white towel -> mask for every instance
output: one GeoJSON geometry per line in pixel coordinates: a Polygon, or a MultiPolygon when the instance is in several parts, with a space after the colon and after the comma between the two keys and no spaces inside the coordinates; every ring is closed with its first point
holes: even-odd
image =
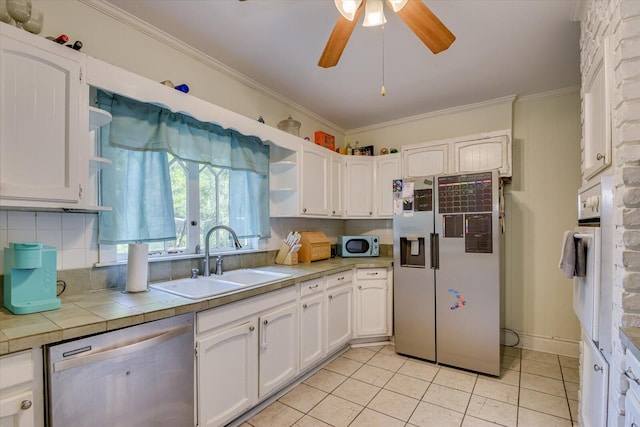
{"type": "Polygon", "coordinates": [[[575,274],[576,268],[576,243],[574,239],[574,232],[570,231],[565,231],[563,237],[560,261],[559,262],[559,267],[566,278],[573,278],[575,274]]]}

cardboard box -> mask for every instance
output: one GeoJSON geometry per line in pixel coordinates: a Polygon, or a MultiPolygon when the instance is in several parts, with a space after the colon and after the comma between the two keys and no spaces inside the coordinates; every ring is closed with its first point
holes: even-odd
{"type": "Polygon", "coordinates": [[[316,131],[315,134],[315,144],[317,144],[329,149],[333,151],[335,151],[335,138],[334,136],[321,131],[316,131]]]}

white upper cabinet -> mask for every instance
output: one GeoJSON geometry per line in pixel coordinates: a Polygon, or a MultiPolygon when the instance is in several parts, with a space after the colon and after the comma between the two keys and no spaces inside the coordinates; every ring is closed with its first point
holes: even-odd
{"type": "Polygon", "coordinates": [[[448,173],[467,173],[497,169],[502,177],[508,177],[512,176],[511,163],[512,158],[511,145],[511,130],[506,130],[497,131],[449,139],[406,145],[401,148],[402,156],[402,169],[404,177],[408,178],[448,173]]]}
{"type": "Polygon", "coordinates": [[[430,175],[442,174],[448,172],[449,154],[449,148],[448,144],[426,144],[404,146],[401,148],[403,164],[404,177],[409,178],[430,175]]]}
{"type": "Polygon", "coordinates": [[[597,51],[586,80],[584,88],[584,110],[583,141],[584,145],[583,176],[585,181],[596,176],[611,164],[611,125],[610,98],[608,85],[611,80],[609,65],[607,59],[611,57],[608,42],[604,42],[597,51]]]}
{"type": "Polygon", "coordinates": [[[464,173],[491,170],[498,169],[501,176],[511,176],[511,145],[507,143],[508,136],[499,136],[482,139],[461,141],[453,142],[454,172],[464,173]]]}
{"type": "Polygon", "coordinates": [[[330,152],[326,149],[308,144],[303,144],[301,150],[302,155],[301,176],[302,189],[301,198],[302,202],[301,211],[302,215],[319,215],[324,216],[329,215],[329,206],[330,196],[329,192],[330,174],[329,156],[330,152]]]}
{"type": "Polygon", "coordinates": [[[82,196],[82,180],[85,175],[87,153],[86,138],[88,126],[88,89],[82,80],[82,72],[86,59],[86,55],[7,25],[0,25],[0,206],[60,208],[79,208],[82,196]],[[80,129],[85,129],[83,135],[80,141],[80,129]]]}
{"type": "Polygon", "coordinates": [[[344,172],[342,155],[336,154],[332,154],[330,159],[331,165],[331,172],[330,176],[331,180],[330,188],[331,194],[330,198],[331,206],[331,211],[330,215],[338,217],[342,216],[344,212],[344,182],[343,178],[344,172]]]}
{"type": "Polygon", "coordinates": [[[393,216],[393,180],[402,178],[401,169],[401,159],[399,154],[389,154],[387,155],[374,157],[376,166],[375,177],[375,216],[380,218],[393,216]]]}
{"type": "Polygon", "coordinates": [[[345,159],[345,168],[346,172],[345,179],[345,215],[348,217],[373,217],[373,193],[374,161],[373,157],[363,156],[353,156],[345,159]]]}

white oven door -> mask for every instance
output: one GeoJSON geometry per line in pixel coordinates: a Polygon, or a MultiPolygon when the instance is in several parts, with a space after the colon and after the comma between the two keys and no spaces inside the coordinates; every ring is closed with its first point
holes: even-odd
{"type": "Polygon", "coordinates": [[[601,233],[599,227],[576,227],[575,232],[582,237],[586,247],[586,277],[574,277],[573,282],[573,307],[575,312],[581,323],[583,328],[592,341],[599,341],[599,327],[598,316],[600,305],[600,280],[601,258],[601,233]]]}

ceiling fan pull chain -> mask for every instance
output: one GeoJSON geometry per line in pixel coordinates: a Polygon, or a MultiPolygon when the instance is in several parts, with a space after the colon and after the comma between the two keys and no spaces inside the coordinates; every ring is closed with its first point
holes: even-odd
{"type": "Polygon", "coordinates": [[[385,59],[384,38],[384,23],[382,26],[382,81],[381,96],[385,97],[386,93],[386,90],[384,85],[385,75],[385,59]]]}

